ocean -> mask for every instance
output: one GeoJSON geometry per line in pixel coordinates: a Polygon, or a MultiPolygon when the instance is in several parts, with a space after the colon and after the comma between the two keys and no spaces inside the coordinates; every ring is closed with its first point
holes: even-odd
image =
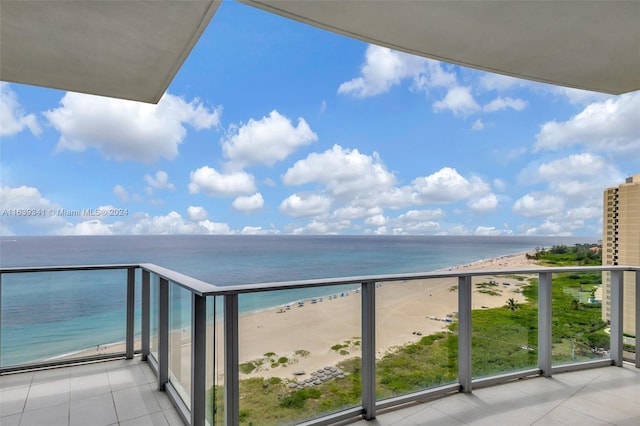
{"type": "MultiPolygon", "coordinates": [[[[0,237],[0,267],[10,267],[153,263],[220,286],[270,282],[380,274],[427,272],[495,257],[563,244],[596,243],[598,238],[450,236],[180,236],[110,236],[0,237]]],[[[5,366],[51,358],[76,351],[124,340],[126,271],[83,272],[3,274],[0,289],[0,317],[2,324],[0,339],[0,365],[5,366]]],[[[349,288],[330,288],[323,294],[321,289],[293,290],[242,295],[240,299],[240,312],[245,313],[283,305],[297,300],[344,291],[349,288]]]]}

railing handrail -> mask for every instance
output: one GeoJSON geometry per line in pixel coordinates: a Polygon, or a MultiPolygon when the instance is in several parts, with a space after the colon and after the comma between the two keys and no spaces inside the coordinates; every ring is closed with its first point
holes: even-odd
{"type": "Polygon", "coordinates": [[[223,286],[213,285],[215,290],[203,295],[210,296],[232,294],[238,294],[267,291],[340,285],[357,284],[368,282],[392,282],[408,280],[447,278],[455,278],[467,276],[483,276],[517,274],[537,274],[541,272],[559,273],[568,272],[593,272],[616,271],[640,271],[640,266],[630,266],[613,265],[609,266],[583,266],[549,267],[544,266],[529,268],[490,269],[474,270],[455,270],[393,274],[371,275],[356,276],[275,282],[269,282],[223,286]]]}
{"type": "Polygon", "coordinates": [[[474,270],[470,269],[444,270],[425,272],[335,277],[303,280],[297,280],[229,285],[217,285],[150,263],[132,264],[77,265],[61,266],[21,267],[0,267],[0,274],[11,273],[44,272],[57,272],[91,270],[106,270],[139,268],[157,275],[199,296],[217,296],[269,291],[357,284],[368,282],[374,282],[378,283],[411,280],[464,277],[469,276],[484,276],[518,274],[537,274],[541,272],[557,273],[576,272],[583,272],[640,271],[640,266],[622,265],[582,266],[539,266],[524,268],[486,269],[474,270]]]}
{"type": "Polygon", "coordinates": [[[89,265],[71,265],[41,266],[19,267],[0,267],[0,274],[11,273],[20,273],[43,272],[63,272],[68,271],[91,270],[100,270],[121,269],[138,268],[139,264],[93,264],[89,265]]]}

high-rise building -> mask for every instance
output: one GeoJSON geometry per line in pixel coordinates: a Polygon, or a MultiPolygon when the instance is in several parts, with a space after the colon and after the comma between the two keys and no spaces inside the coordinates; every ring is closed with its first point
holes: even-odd
{"type": "MultiPolygon", "coordinates": [[[[626,182],[616,187],[609,188],[604,191],[603,214],[603,220],[602,259],[603,265],[640,265],[640,174],[636,174],[631,177],[627,178],[626,182]]],[[[625,272],[624,280],[623,329],[624,334],[635,336],[635,275],[631,272],[625,272]]],[[[602,312],[603,320],[608,321],[610,317],[610,273],[603,273],[602,312]]]]}

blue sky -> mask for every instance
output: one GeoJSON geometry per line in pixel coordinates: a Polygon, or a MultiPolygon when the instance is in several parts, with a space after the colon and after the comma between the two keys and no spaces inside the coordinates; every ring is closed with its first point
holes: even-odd
{"type": "Polygon", "coordinates": [[[0,114],[0,235],[186,234],[545,235],[600,236],[603,190],[640,171],[640,92],[611,96],[514,79],[403,54],[297,23],[235,2],[224,2],[157,106],[7,83],[1,83],[0,114]],[[19,215],[27,210],[36,216],[19,215]]]}

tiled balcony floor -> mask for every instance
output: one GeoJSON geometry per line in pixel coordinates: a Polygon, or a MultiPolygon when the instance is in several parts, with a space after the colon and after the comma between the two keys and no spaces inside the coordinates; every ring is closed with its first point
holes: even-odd
{"type": "Polygon", "coordinates": [[[470,394],[458,394],[380,414],[372,422],[360,421],[352,424],[359,426],[456,426],[460,425],[515,426],[526,425],[549,426],[573,425],[578,426],[605,425],[640,426],[640,370],[627,365],[623,368],[608,367],[558,374],[550,378],[537,377],[475,390],[470,394]]]}
{"type": "MultiPolygon", "coordinates": [[[[534,378],[476,390],[471,394],[459,394],[382,413],[374,421],[351,423],[359,426],[470,425],[534,425],[539,426],[554,425],[609,425],[640,426],[640,370],[626,365],[622,368],[611,367],[559,374],[551,378],[534,378]]],[[[147,365],[137,358],[132,360],[119,360],[86,365],[10,375],[0,377],[0,426],[53,426],[73,425],[86,426],[128,425],[182,425],[180,418],[165,394],[155,390],[155,378],[147,365]]]]}
{"type": "Polygon", "coordinates": [[[84,365],[0,376],[0,425],[5,426],[105,426],[109,425],[136,426],[163,426],[184,425],[165,393],[156,391],[155,378],[146,363],[135,358],[131,360],[117,360],[84,365]]]}

